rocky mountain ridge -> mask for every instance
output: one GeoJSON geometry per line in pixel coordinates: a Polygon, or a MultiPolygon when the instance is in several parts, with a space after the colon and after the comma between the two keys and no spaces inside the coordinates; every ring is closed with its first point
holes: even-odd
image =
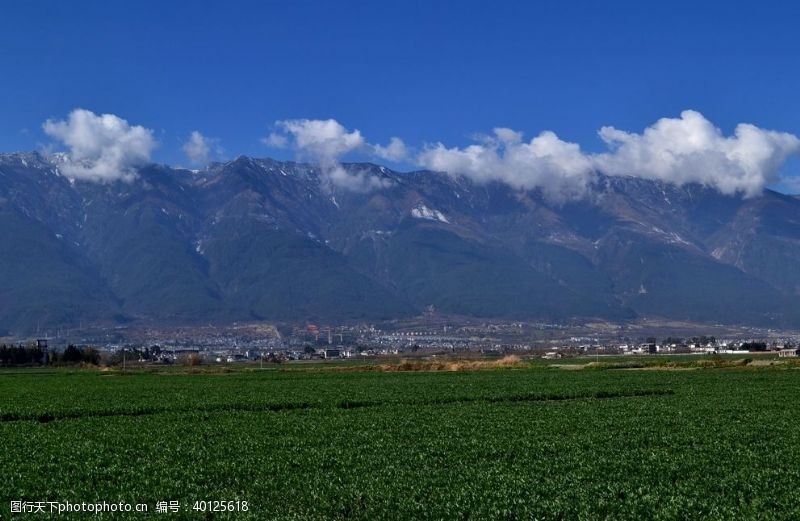
{"type": "Polygon", "coordinates": [[[371,320],[416,315],[432,305],[439,313],[511,319],[544,319],[562,321],[597,318],[618,321],[644,316],[718,323],[787,326],[800,324],[795,298],[800,288],[800,271],[794,268],[800,249],[800,199],[771,191],[752,198],[726,196],[700,185],[680,186],[637,178],[598,176],[588,196],[581,201],[552,202],[536,191],[520,191],[499,183],[478,185],[465,178],[424,171],[400,173],[379,165],[363,163],[341,165],[349,175],[375,178],[379,188],[357,191],[336,188],[315,165],[242,157],[195,171],[159,165],[142,167],[134,181],[105,184],[70,180],[59,171],[59,158],[34,153],[0,154],[0,331],[23,332],[45,324],[52,328],[86,323],[113,324],[141,321],[197,323],[245,320],[371,320]]]}

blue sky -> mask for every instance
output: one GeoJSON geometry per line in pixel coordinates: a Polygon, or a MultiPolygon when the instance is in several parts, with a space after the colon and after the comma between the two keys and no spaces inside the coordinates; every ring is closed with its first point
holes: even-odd
{"type": "MultiPolygon", "coordinates": [[[[531,137],[546,129],[590,152],[605,148],[597,133],[603,125],[638,133],[661,117],[678,117],[683,109],[696,109],[728,135],[740,121],[800,135],[800,71],[795,64],[800,47],[795,28],[800,9],[794,3],[682,2],[357,2],[51,2],[32,1],[7,3],[0,18],[0,151],[31,150],[49,141],[41,126],[47,118],[64,119],[75,107],[116,115],[153,130],[159,144],[152,159],[170,163],[186,163],[181,147],[193,129],[217,139],[226,156],[244,155],[290,157],[293,151],[271,149],[259,140],[270,134],[276,121],[297,118],[334,118],[349,129],[359,129],[371,142],[385,143],[394,135],[415,146],[437,142],[463,147],[476,135],[500,127],[514,128],[531,137]]],[[[783,172],[792,174],[798,163],[791,160],[783,172]]]]}

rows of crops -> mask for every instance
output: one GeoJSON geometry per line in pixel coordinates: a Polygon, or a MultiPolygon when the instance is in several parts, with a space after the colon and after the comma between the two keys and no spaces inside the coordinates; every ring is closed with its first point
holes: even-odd
{"type": "Polygon", "coordinates": [[[265,371],[224,375],[105,375],[97,373],[0,374],[0,436],[4,448],[0,455],[0,517],[7,517],[10,500],[46,500],[150,502],[179,499],[187,509],[171,518],[198,517],[190,508],[195,500],[247,500],[251,507],[248,513],[227,514],[228,518],[487,519],[641,519],[732,518],[785,519],[800,518],[800,411],[795,396],[800,377],[797,370],[565,371],[540,369],[527,370],[398,374],[265,371]]]}
{"type": "Polygon", "coordinates": [[[643,379],[630,374],[621,376],[580,374],[566,379],[559,371],[540,369],[535,370],[495,372],[485,371],[442,374],[428,373],[395,374],[359,373],[344,374],[327,371],[285,371],[241,372],[230,374],[184,374],[72,372],[0,373],[0,421],[7,420],[144,414],[154,412],[176,412],[232,410],[278,410],[298,408],[332,407],[349,404],[434,404],[444,402],[512,399],[516,397],[588,397],[604,393],[629,393],[635,390],[669,391],[669,381],[657,378],[643,379]]]}

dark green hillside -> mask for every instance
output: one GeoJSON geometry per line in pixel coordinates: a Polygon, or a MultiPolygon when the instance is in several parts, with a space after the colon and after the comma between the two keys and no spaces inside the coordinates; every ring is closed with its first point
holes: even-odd
{"type": "Polygon", "coordinates": [[[574,291],[587,301],[592,303],[600,309],[606,307],[616,313],[617,317],[630,317],[634,316],[632,311],[623,307],[614,293],[614,285],[612,279],[600,266],[596,265],[579,253],[564,247],[540,241],[528,240],[521,249],[524,259],[538,271],[548,275],[558,282],[574,291]]]}
{"type": "MultiPolygon", "coordinates": [[[[206,260],[195,251],[195,247],[189,239],[179,216],[181,210],[172,206],[162,209],[161,203],[143,200],[119,207],[92,209],[86,224],[88,242],[99,258],[102,274],[121,301],[126,312],[131,314],[158,316],[164,319],[188,319],[214,317],[224,313],[220,294],[215,285],[208,277],[206,260]]],[[[98,201],[97,205],[114,203],[113,202],[98,201]]]]}
{"type": "Polygon", "coordinates": [[[385,264],[378,267],[379,272],[385,270],[388,276],[410,299],[423,305],[433,305],[442,312],[482,316],[506,316],[519,318],[579,316],[608,316],[617,312],[611,307],[590,298],[583,298],[568,287],[539,272],[522,260],[502,250],[464,238],[437,225],[409,222],[396,231],[385,243],[380,259],[385,264]]]}
{"type": "Polygon", "coordinates": [[[83,320],[109,321],[118,311],[118,304],[112,292],[104,286],[93,269],[83,258],[75,245],[68,244],[38,222],[27,218],[6,207],[0,206],[0,300],[0,329],[15,330],[37,324],[47,327],[69,326],[83,320]]]}
{"type": "Polygon", "coordinates": [[[216,226],[204,247],[204,255],[209,259],[210,275],[224,291],[229,308],[260,318],[278,318],[301,319],[326,317],[331,318],[387,318],[410,314],[415,310],[407,303],[365,276],[353,270],[341,255],[308,238],[245,221],[235,221],[216,226]]]}
{"type": "Polygon", "coordinates": [[[623,296],[624,302],[640,314],[648,316],[670,316],[681,319],[725,323],[738,323],[747,321],[764,325],[784,325],[794,323],[798,318],[798,312],[788,296],[782,294],[766,283],[727,265],[716,263],[712,259],[692,254],[681,247],[668,248],[622,232],[609,238],[603,245],[604,263],[612,274],[617,289],[623,296]]]}

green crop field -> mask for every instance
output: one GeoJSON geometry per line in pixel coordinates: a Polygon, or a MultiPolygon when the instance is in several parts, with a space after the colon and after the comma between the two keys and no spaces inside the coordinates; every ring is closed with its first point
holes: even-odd
{"type": "MultiPolygon", "coordinates": [[[[308,370],[247,370],[215,374],[78,371],[0,371],[0,518],[46,518],[43,514],[11,514],[11,501],[109,502],[148,503],[150,512],[140,518],[304,519],[799,519],[800,511],[800,371],[791,367],[676,370],[565,370],[542,367],[452,372],[400,372],[308,370]],[[155,513],[158,501],[180,501],[178,513],[155,513]],[[226,509],[239,505],[236,512],[208,512],[214,501],[223,501],[226,509]]],[[[93,518],[90,514],[72,514],[69,519],[93,518]]]]}

